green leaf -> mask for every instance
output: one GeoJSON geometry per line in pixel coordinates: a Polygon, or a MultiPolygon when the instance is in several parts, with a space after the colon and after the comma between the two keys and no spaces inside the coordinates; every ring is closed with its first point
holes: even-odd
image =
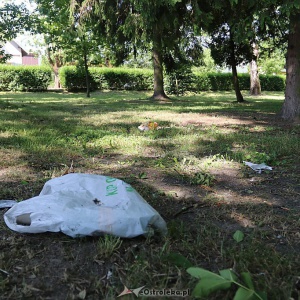
{"type": "Polygon", "coordinates": [[[239,243],[239,242],[243,241],[244,237],[244,233],[242,231],[238,230],[234,233],[233,237],[235,241],[239,243]]]}
{"type": "Polygon", "coordinates": [[[166,260],[170,262],[179,267],[188,268],[192,266],[193,265],[187,258],[182,255],[178,253],[170,253],[164,257],[166,260]]]}
{"type": "Polygon", "coordinates": [[[138,174],[138,178],[141,179],[147,179],[147,176],[145,172],[142,172],[138,174]]]}
{"type": "Polygon", "coordinates": [[[169,2],[173,5],[174,5],[178,2],[182,2],[182,0],[172,0],[169,2]]]}
{"type": "Polygon", "coordinates": [[[238,4],[238,0],[230,0],[231,7],[232,6],[238,4]]]}
{"type": "Polygon", "coordinates": [[[191,267],[187,269],[187,272],[192,276],[198,278],[212,277],[212,278],[216,277],[223,278],[217,274],[214,273],[209,271],[202,268],[192,267],[191,267]]]}
{"type": "Polygon", "coordinates": [[[200,283],[196,284],[195,288],[193,289],[192,294],[194,297],[200,297],[204,296],[202,294],[202,284],[199,284],[202,282],[198,282],[200,283]]]}
{"type": "Polygon", "coordinates": [[[202,278],[196,286],[192,293],[193,296],[200,297],[205,297],[212,293],[216,291],[221,290],[229,289],[231,285],[231,281],[229,281],[213,273],[216,277],[206,277],[202,278]]]}
{"type": "MultiPolygon", "coordinates": [[[[187,269],[187,272],[194,277],[199,278],[201,278],[199,282],[196,286],[193,292],[193,296],[200,297],[207,296],[211,293],[218,290],[221,290],[230,288],[232,281],[228,280],[217,274],[201,268],[192,267],[187,269]]],[[[226,273],[227,275],[228,277],[228,273],[226,273]]]]}
{"type": "Polygon", "coordinates": [[[259,298],[257,299],[263,300],[267,300],[267,294],[265,292],[257,291],[256,294],[257,294],[259,298]]]}
{"type": "Polygon", "coordinates": [[[244,283],[245,283],[248,288],[253,289],[254,289],[254,287],[250,273],[246,272],[242,272],[241,275],[241,277],[244,283]]]}
{"type": "Polygon", "coordinates": [[[225,279],[232,281],[236,281],[238,279],[235,273],[230,269],[225,269],[220,271],[219,270],[220,275],[225,279]]]}
{"type": "Polygon", "coordinates": [[[234,300],[259,300],[260,298],[255,292],[254,290],[249,290],[242,287],[240,287],[237,291],[233,299],[234,300]]]}

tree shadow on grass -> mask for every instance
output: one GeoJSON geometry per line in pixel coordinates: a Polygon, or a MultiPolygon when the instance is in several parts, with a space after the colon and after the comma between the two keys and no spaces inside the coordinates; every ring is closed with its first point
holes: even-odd
{"type": "MultiPolygon", "coordinates": [[[[194,172],[178,174],[168,160],[175,156],[179,161],[186,153],[175,141],[176,135],[184,133],[185,127],[166,128],[162,131],[140,133],[137,128],[139,121],[127,122],[122,120],[125,111],[172,110],[176,113],[189,112],[188,104],[196,109],[192,112],[205,113],[199,105],[200,98],[185,102],[159,105],[144,99],[138,104],[135,99],[118,100],[110,93],[108,100],[94,99],[87,103],[83,98],[79,100],[73,95],[66,96],[71,102],[63,103],[65,96],[45,95],[53,100],[49,103],[30,103],[30,95],[24,100],[8,100],[0,112],[2,122],[0,142],[5,154],[11,153],[11,162],[3,162],[7,169],[25,165],[35,178],[24,180],[22,168],[18,174],[2,173],[0,179],[1,198],[26,199],[38,194],[46,180],[52,176],[61,175],[64,167],[59,164],[74,161],[74,166],[81,172],[108,175],[130,181],[131,185],[167,220],[170,235],[165,239],[158,238],[124,240],[121,248],[111,258],[103,259],[97,254],[96,239],[71,240],[59,234],[22,235],[10,232],[1,222],[1,249],[5,266],[14,278],[5,285],[3,295],[10,295],[15,288],[21,297],[51,297],[55,299],[64,299],[66,295],[77,297],[79,292],[85,289],[88,295],[104,298],[110,287],[115,297],[121,292],[124,284],[129,287],[148,285],[154,288],[173,287],[181,288],[194,287],[184,270],[175,267],[173,262],[163,261],[163,254],[174,252],[180,253],[191,260],[193,264],[207,268],[212,271],[235,266],[238,273],[249,270],[260,287],[267,289],[270,299],[288,299],[294,276],[299,275],[299,192],[297,185],[300,171],[284,165],[267,174],[258,175],[242,168],[242,176],[237,176],[234,172],[226,177],[220,171],[225,172],[223,165],[215,173],[216,180],[209,190],[201,185],[191,186],[194,172]],[[83,146],[97,138],[111,135],[117,138],[122,135],[133,138],[139,134],[148,139],[147,147],[141,149],[140,154],[124,154],[121,149],[90,149],[83,146]],[[100,127],[82,119],[82,113],[87,116],[97,113],[107,114],[108,121],[110,112],[121,112],[120,119],[100,127]],[[119,288],[101,281],[111,267],[119,288]],[[231,236],[238,229],[245,233],[244,241],[237,244],[231,236]],[[156,274],[176,274],[176,280],[166,276],[162,278],[156,274]],[[145,151],[151,147],[160,155],[155,156],[145,151]],[[25,283],[37,289],[24,290],[25,283]],[[55,167],[58,173],[50,174],[55,167]],[[88,163],[93,158],[96,164],[88,163]],[[30,134],[18,135],[22,131],[30,134]],[[22,292],[17,286],[23,286],[22,292]]],[[[263,133],[251,132],[248,127],[258,125],[253,118],[247,128],[236,125],[232,130],[232,135],[213,132],[221,129],[222,125],[218,124],[211,130],[200,124],[188,124],[198,137],[193,141],[195,148],[187,153],[199,160],[208,156],[220,157],[245,141],[245,133],[250,135],[249,141],[255,144],[253,151],[258,149],[263,133]],[[204,134],[208,140],[203,140],[204,134]]],[[[233,117],[250,120],[246,114],[232,112],[233,117]]],[[[167,126],[178,123],[176,119],[170,121],[160,120],[167,126]]],[[[216,108],[210,110],[219,115],[226,110],[216,108]]],[[[295,129],[293,134],[296,138],[298,133],[295,129]]],[[[235,159],[241,162],[242,155],[235,159]]]]}

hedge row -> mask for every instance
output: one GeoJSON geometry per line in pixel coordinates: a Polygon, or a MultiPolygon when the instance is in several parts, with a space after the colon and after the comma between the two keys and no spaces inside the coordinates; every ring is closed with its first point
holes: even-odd
{"type": "Polygon", "coordinates": [[[0,65],[0,91],[40,91],[47,90],[51,80],[51,70],[48,68],[37,66],[14,66],[0,65]]]}
{"type": "MultiPolygon", "coordinates": [[[[232,75],[231,73],[211,73],[205,74],[199,73],[195,73],[195,77],[194,90],[198,91],[213,90],[211,91],[224,90],[233,90],[232,75]]],[[[285,91],[285,76],[273,75],[260,75],[260,81],[262,90],[269,91],[285,91]]],[[[238,74],[240,89],[243,90],[250,90],[250,74],[238,74]]]]}
{"type": "MultiPolygon", "coordinates": [[[[90,86],[92,90],[98,89],[100,90],[104,89],[115,90],[129,89],[136,90],[151,90],[153,87],[153,71],[146,69],[136,69],[118,68],[93,67],[89,68],[90,80],[90,86]]],[[[85,73],[83,69],[79,69],[74,66],[67,66],[61,68],[59,74],[61,83],[63,87],[67,88],[68,91],[72,91],[81,90],[87,87],[86,86],[85,73]]]]}
{"type": "MultiPolygon", "coordinates": [[[[126,89],[139,90],[153,90],[153,71],[148,69],[109,68],[89,67],[91,90],[101,89],[118,90],[126,89]]],[[[204,91],[233,90],[232,77],[231,73],[193,73],[189,72],[185,74],[173,74],[165,76],[165,87],[167,92],[174,93],[177,91],[182,94],[186,91],[204,91]]],[[[75,66],[68,66],[60,68],[60,78],[62,86],[69,91],[78,91],[86,88],[85,74],[84,70],[76,68],[75,66]]],[[[262,90],[273,91],[284,91],[285,87],[285,76],[278,76],[260,75],[260,78],[262,90]]],[[[239,74],[240,90],[250,90],[250,74],[239,74]]]]}

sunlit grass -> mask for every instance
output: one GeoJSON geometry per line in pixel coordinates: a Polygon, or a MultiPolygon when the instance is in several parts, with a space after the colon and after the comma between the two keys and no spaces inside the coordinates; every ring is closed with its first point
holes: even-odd
{"type": "MultiPolygon", "coordinates": [[[[62,175],[72,165],[76,172],[88,172],[120,177],[129,181],[149,201],[165,211],[174,209],[168,219],[169,235],[161,240],[123,241],[122,245],[116,242],[111,248],[96,243],[96,249],[89,259],[100,264],[103,257],[118,260],[118,267],[126,276],[117,289],[123,289],[123,283],[132,288],[145,284],[149,287],[162,288],[169,285],[181,289],[192,286],[196,283],[188,279],[184,270],[165,260],[165,255],[175,251],[183,254],[196,265],[206,267],[213,271],[219,268],[236,266],[238,272],[249,271],[261,289],[266,289],[272,299],[283,299],[290,295],[291,281],[299,269],[298,257],[282,256],[273,246],[275,229],[287,237],[288,242],[297,248],[297,234],[300,221],[296,209],[288,211],[278,208],[278,212],[266,203],[263,195],[256,198],[257,203],[230,204],[225,201],[222,194],[210,189],[197,206],[193,201],[175,196],[174,187],[194,187],[198,185],[213,185],[215,169],[234,168],[243,171],[243,161],[262,162],[275,166],[283,165],[285,169],[280,172],[293,172],[293,162],[300,160],[300,128],[296,126],[279,126],[264,119],[268,116],[275,116],[280,110],[283,100],[283,93],[265,93],[258,97],[251,97],[244,93],[247,104],[236,103],[234,93],[230,92],[215,93],[209,92],[176,98],[166,102],[150,101],[151,92],[118,92],[94,92],[89,100],[83,94],[61,93],[0,93],[0,178],[1,184],[0,199],[13,199],[22,200],[38,194],[44,182],[50,178],[62,175]],[[230,226],[243,226],[245,220],[254,225],[256,229],[242,228],[248,235],[244,243],[236,245],[232,239],[230,226]],[[193,214],[185,216],[186,224],[173,217],[177,210],[191,205],[193,214]],[[158,121],[159,130],[141,132],[137,127],[143,122],[158,121]],[[159,185],[168,175],[173,185],[169,190],[161,190],[159,185]],[[117,255],[120,249],[122,259],[110,256],[117,255]],[[152,178],[142,184],[143,178],[148,176],[152,178]],[[202,180],[202,176],[209,179],[209,184],[202,180]],[[154,187],[154,180],[158,181],[158,188],[154,187]]],[[[102,286],[100,279],[95,283],[89,283],[87,290],[94,288],[96,294],[104,299],[109,293],[116,295],[115,285],[112,291],[102,286]]],[[[242,192],[253,193],[254,185],[250,188],[232,191],[230,187],[224,186],[224,190],[239,198],[242,192]]],[[[11,257],[10,247],[6,254],[10,259],[6,261],[5,268],[14,270],[15,263],[11,257]]],[[[66,285],[72,285],[73,276],[67,277],[71,270],[65,270],[66,285]]],[[[31,245],[18,245],[19,248],[33,251],[31,245]]],[[[64,248],[66,256],[71,257],[73,249],[64,248]]],[[[17,249],[12,255],[15,260],[20,255],[17,249]]],[[[8,241],[3,239],[1,246],[5,246],[8,241]]],[[[43,243],[44,236],[39,238],[39,243],[43,243]]],[[[73,247],[80,247],[75,241],[73,247]]]]}
{"type": "Polygon", "coordinates": [[[216,93],[210,92],[205,92],[198,95],[181,97],[164,103],[149,101],[149,93],[123,91],[125,92],[95,92],[90,99],[86,99],[83,94],[19,93],[0,93],[0,136],[1,146],[5,148],[20,149],[34,159],[41,157],[48,157],[47,161],[54,159],[61,163],[68,163],[76,155],[84,156],[102,155],[106,153],[122,153],[128,155],[137,155],[143,153],[150,147],[165,155],[181,157],[187,153],[200,157],[215,154],[226,155],[235,160],[240,161],[250,156],[254,158],[253,152],[263,151],[271,161],[280,157],[294,154],[299,148],[299,141],[296,136],[288,135],[284,132],[272,132],[272,128],[259,125],[255,127],[251,126],[252,120],[248,118],[248,126],[232,125],[225,128],[213,123],[202,122],[203,113],[215,113],[216,122],[225,114],[236,112],[254,114],[260,111],[274,114],[278,112],[282,103],[282,93],[266,93],[258,97],[247,96],[247,104],[241,104],[234,102],[235,98],[233,93],[229,92],[216,93]],[[140,132],[137,127],[142,123],[150,120],[158,122],[161,129],[155,132],[140,132]],[[53,153],[62,153],[57,158],[53,153]]]}

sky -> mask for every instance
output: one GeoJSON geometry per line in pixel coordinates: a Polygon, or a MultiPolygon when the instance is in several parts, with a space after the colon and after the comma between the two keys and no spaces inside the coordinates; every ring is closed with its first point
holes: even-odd
{"type": "Polygon", "coordinates": [[[15,5],[25,4],[28,9],[32,8],[34,7],[34,3],[30,3],[33,1],[27,0],[2,0],[0,4],[0,7],[7,3],[10,4],[17,4],[15,5]]]}

